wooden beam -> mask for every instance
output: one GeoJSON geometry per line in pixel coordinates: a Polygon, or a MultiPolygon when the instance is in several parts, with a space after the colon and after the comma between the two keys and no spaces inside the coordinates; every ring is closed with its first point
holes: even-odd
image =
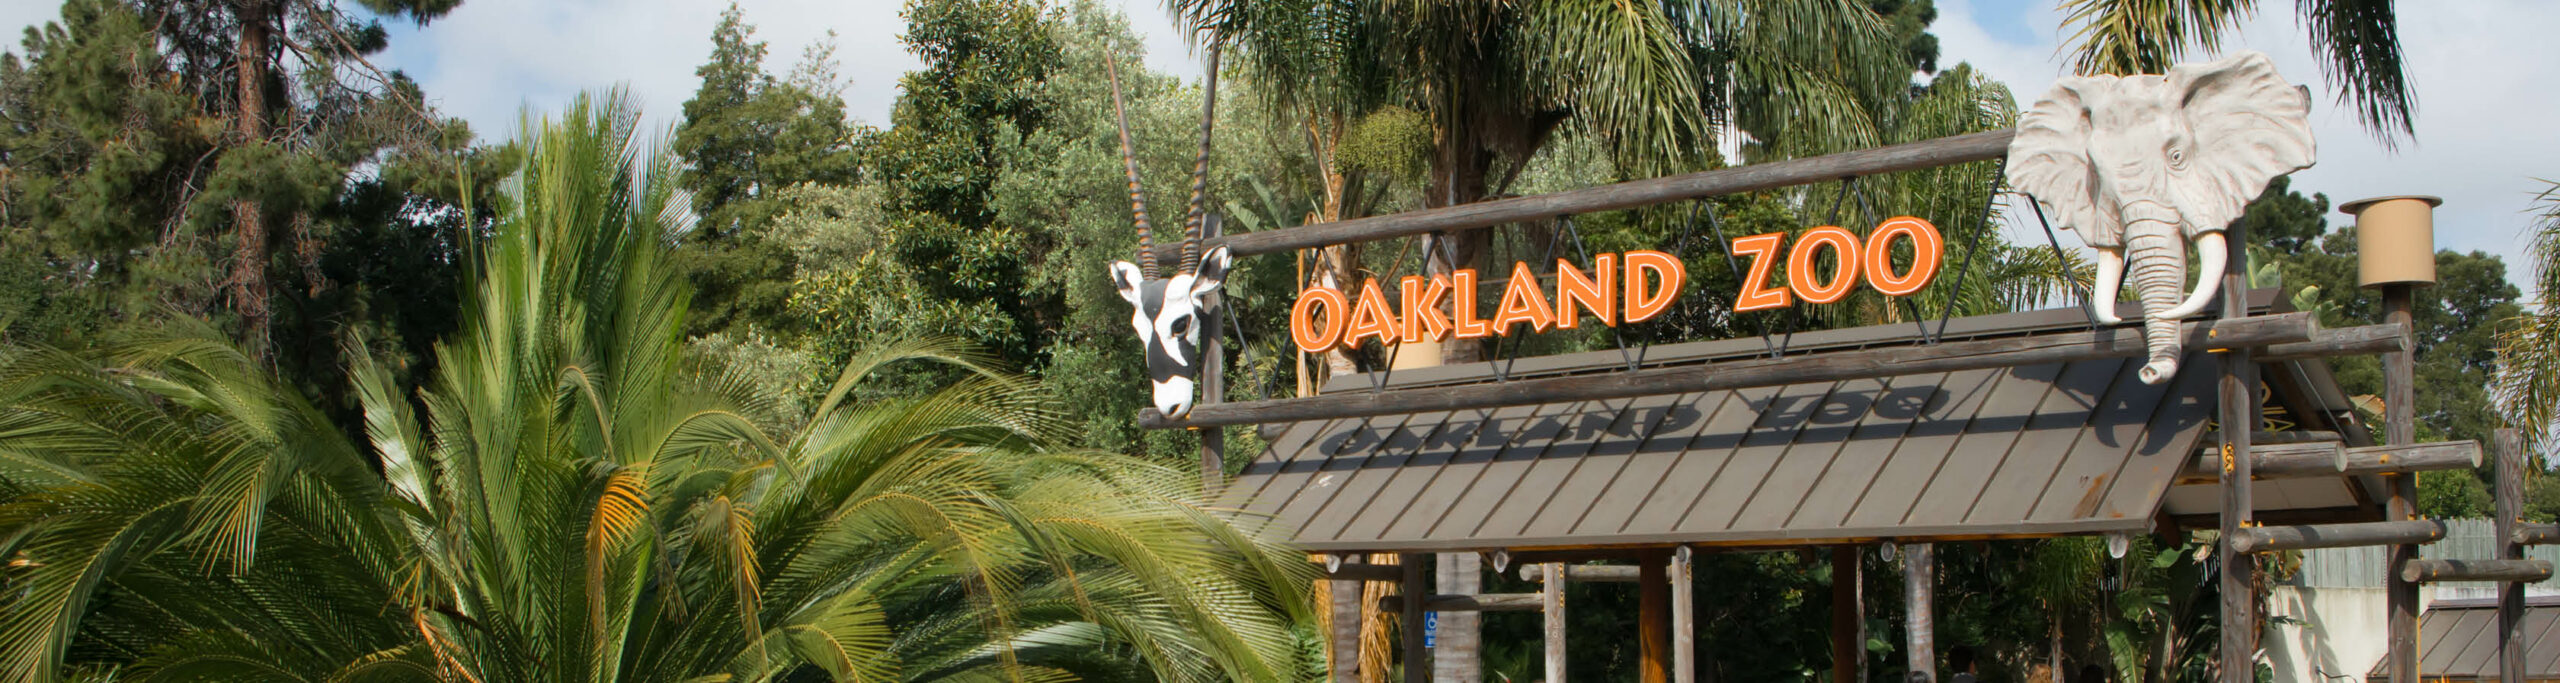
{"type": "MultiPolygon", "coordinates": [[[[2336,476],[2344,472],[2347,461],[2344,444],[2333,441],[2271,444],[2258,443],[2251,446],[2252,474],[2254,480],[2336,476]]],[[[2183,476],[2190,478],[2218,480],[2223,465],[2216,449],[2199,455],[2189,466],[2183,476]]]]}
{"type": "Polygon", "coordinates": [[[1901,547],[1906,594],[1906,664],[1910,683],[1932,683],[1936,682],[1936,654],[1934,640],[1934,552],[1931,544],[1906,544],[1901,547]]]}
{"type": "MultiPolygon", "coordinates": [[[[1138,420],[1143,428],[1162,429],[1351,418],[1626,398],[1852,380],[2140,356],[2147,351],[2139,327],[2116,327],[2098,331],[1958,341],[1926,346],[1890,346],[1771,359],[1760,358],[1612,373],[1604,381],[1568,376],[1444,387],[1413,388],[1379,392],[1354,392],[1196,406],[1185,419],[1169,420],[1152,406],[1139,411],[1138,420]]],[[[2311,313],[2295,313],[2185,323],[2183,331],[2189,349],[2226,350],[2308,339],[2318,325],[2311,313]]]]}
{"type": "MultiPolygon", "coordinates": [[[[2252,432],[2251,443],[2259,445],[2316,442],[2341,442],[2345,439],[2339,432],[2333,431],[2302,430],[2298,431],[2270,431],[2261,430],[2252,432]]],[[[2220,433],[2216,431],[2209,431],[2200,439],[2201,443],[2218,444],[2220,440],[2220,433]]]]}
{"type": "MultiPolygon", "coordinates": [[[[1429,654],[1425,639],[1426,613],[1424,600],[1406,600],[1397,605],[1396,611],[1400,618],[1400,642],[1402,654],[1402,682],[1407,683],[1430,683],[1431,668],[1428,664],[1429,654]]],[[[1402,575],[1401,590],[1402,595],[1429,595],[1429,575],[1424,571],[1420,557],[1406,553],[1400,565],[1402,575]]]]}
{"type": "Polygon", "coordinates": [[[2416,559],[2404,564],[2396,575],[2402,580],[2417,583],[2440,582],[2537,582],[2552,577],[2553,567],[2549,561],[2536,559],[2494,559],[2488,560],[2416,559]]]}
{"type": "MultiPolygon", "coordinates": [[[[1422,610],[1430,612],[1540,611],[1543,607],[1543,597],[1537,593],[1493,593],[1489,594],[1431,594],[1425,600],[1422,610]]],[[[1403,595],[1381,596],[1378,602],[1378,609],[1389,611],[1401,611],[1406,603],[1403,595]]],[[[1447,626],[1444,618],[1441,626],[1447,626]]]]}
{"type": "Polygon", "coordinates": [[[1865,626],[1863,616],[1861,546],[1843,545],[1831,548],[1831,618],[1832,680],[1838,682],[1864,681],[1865,626]]]}
{"type": "MultiPolygon", "coordinates": [[[[1360,580],[1333,580],[1328,586],[1328,617],[1330,621],[1328,632],[1329,683],[1358,683],[1360,679],[1360,633],[1365,614],[1361,599],[1367,583],[1360,580]]],[[[1343,564],[1342,568],[1357,567],[1377,567],[1392,572],[1401,571],[1392,565],[1343,564]]]]}
{"type": "Polygon", "coordinates": [[[1591,565],[1548,563],[1521,566],[1519,576],[1523,581],[1536,582],[1544,581],[1553,567],[1562,567],[1565,577],[1573,582],[1634,582],[1638,580],[1640,569],[1633,565],[1591,565]]]}
{"type": "MultiPolygon", "coordinates": [[[[2525,560],[2524,546],[2514,541],[2516,528],[2524,512],[2523,467],[2523,439],[2518,429],[2502,428],[2493,433],[2496,447],[2494,528],[2500,543],[2500,557],[2510,561],[2525,560]]],[[[2527,644],[2525,623],[2527,605],[2525,583],[2507,581],[2499,586],[2499,648],[2501,681],[2526,681],[2528,668],[2525,659],[2527,644]]]]}
{"type": "MultiPolygon", "coordinates": [[[[2338,524],[2380,521],[2374,509],[2368,506],[2337,506],[2317,508],[2298,508],[2263,510],[2254,514],[2253,521],[2263,524],[2295,525],[2300,524],[2338,524]]],[[[2219,513],[2202,513],[2198,514],[2176,515],[2171,518],[2180,528],[2193,529],[2218,528],[2219,513]]]]}
{"type": "MultiPolygon", "coordinates": [[[[2254,581],[2257,556],[2239,550],[2233,542],[2239,530],[2250,524],[2254,510],[2252,497],[2254,457],[2231,457],[2222,472],[2220,601],[2221,635],[2218,652],[2223,665],[2220,677],[2223,683],[2254,683],[2254,666],[2248,665],[2257,650],[2258,622],[2254,581]]],[[[2255,453],[2250,437],[2259,427],[2263,414],[2255,393],[2260,384],[2251,344],[2226,351],[2217,385],[2222,452],[2229,454],[2255,453]]],[[[2244,312],[2237,320],[2248,320],[2245,246],[2249,242],[2245,222],[2226,227],[2231,261],[2224,273],[2203,273],[2203,277],[2222,277],[2222,311],[2244,312]]]]}
{"type": "MultiPolygon", "coordinates": [[[[2389,680],[2410,683],[2420,680],[2418,634],[2421,609],[2419,585],[2395,571],[2386,576],[2386,667],[2389,680]]],[[[2384,414],[2385,445],[2402,446],[2416,444],[2414,418],[2414,348],[2383,355],[2384,414]]],[[[2384,324],[2413,330],[2414,284],[2401,283],[2382,286],[2384,324]]],[[[2392,521],[2417,519],[2415,474],[2387,475],[2391,495],[2385,505],[2385,519],[2392,521]]],[[[2389,566],[2401,567],[2420,558],[2417,544],[2400,544],[2388,551],[2389,566]]]]}
{"type": "Polygon", "coordinates": [[[2560,524],[2520,524],[2512,534],[2513,542],[2520,545],[2547,545],[2560,544],[2560,524]]]}
{"type": "Polygon", "coordinates": [[[1685,546],[1675,549],[1668,568],[1672,630],[1672,683],[1695,683],[1696,654],[1695,617],[1693,567],[1693,551],[1685,546]]]}
{"type": "Polygon", "coordinates": [[[2258,363],[2271,363],[2345,356],[2368,355],[2399,352],[2408,349],[2408,334],[2404,328],[2386,324],[2320,330],[2308,341],[2271,345],[2252,356],[2258,363]]]}
{"type": "MultiPolygon", "coordinates": [[[[2267,480],[2369,475],[2476,468],[2481,462],[2481,450],[2475,441],[2456,441],[2390,446],[2345,447],[2335,442],[2319,443],[2310,442],[2271,444],[2259,442],[2251,448],[2258,456],[2253,466],[2253,480],[2267,480]],[[2336,460],[2325,462],[2322,454],[2336,446],[2336,460]]],[[[2218,478],[2219,459],[2213,450],[2197,457],[2181,475],[2182,484],[2218,478]]]]}
{"type": "Polygon", "coordinates": [[[2460,441],[2347,448],[2345,474],[2354,476],[2474,468],[2482,462],[2481,449],[2476,441],[2460,441]]]}
{"type": "MultiPolygon", "coordinates": [[[[1563,683],[1567,680],[1567,659],[1568,609],[1565,598],[1565,591],[1572,575],[1561,562],[1542,565],[1547,575],[1560,577],[1556,580],[1544,582],[1541,588],[1543,619],[1545,675],[1543,680],[1552,683],[1563,683]]],[[[1527,573],[1528,566],[1522,572],[1527,573]]]]}
{"type": "Polygon", "coordinates": [[[1401,565],[1345,563],[1335,569],[1323,572],[1323,579],[1339,581],[1388,582],[1399,582],[1403,579],[1401,565]]]}
{"type": "Polygon", "coordinates": [[[1664,554],[1644,558],[1639,565],[1641,576],[1639,583],[1639,642],[1640,648],[1639,683],[1668,683],[1671,664],[1670,609],[1670,581],[1668,577],[1668,555],[1664,554]]]}
{"type": "MultiPolygon", "coordinates": [[[[2015,131],[1999,130],[1833,154],[1612,184],[1548,194],[1487,201],[1276,230],[1241,233],[1205,242],[1209,246],[1224,245],[1236,256],[1273,253],[1550,218],[1647,206],[1688,199],[1738,194],[1885,173],[1921,169],[2002,158],[2015,131]]],[[[1179,264],[1178,250],[1166,249],[1158,254],[1166,268],[1179,264]]]]}
{"type": "Polygon", "coordinates": [[[2386,545],[2409,543],[2430,543],[2442,539],[2446,533],[2446,524],[2437,520],[2415,520],[2321,525],[2266,526],[2242,528],[2231,541],[2237,552],[2256,553],[2326,548],[2386,545]]]}

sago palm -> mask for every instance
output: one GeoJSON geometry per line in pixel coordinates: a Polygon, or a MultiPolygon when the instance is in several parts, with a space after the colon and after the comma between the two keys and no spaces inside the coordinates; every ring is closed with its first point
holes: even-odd
{"type": "Polygon", "coordinates": [[[1134,670],[1168,680],[1289,679],[1300,666],[1288,628],[1308,579],[1304,561],[1200,505],[1201,491],[1184,470],[1118,456],[1051,450],[1052,407],[1036,387],[981,367],[965,353],[935,344],[896,344],[856,357],[812,415],[772,416],[768,391],[680,359],[687,290],[664,258],[686,215],[666,158],[632,144],[632,113],[611,99],[577,104],[561,121],[527,127],[530,151],[494,234],[475,247],[461,331],[440,345],[433,375],[412,395],[372,363],[351,369],[362,399],[363,425],[341,427],[214,333],[189,329],[91,351],[13,349],[0,362],[0,543],[0,662],[12,682],[67,679],[556,681],[1033,680],[1134,670]],[[891,362],[942,362],[964,369],[968,378],[917,399],[855,401],[848,390],[891,362]]]}

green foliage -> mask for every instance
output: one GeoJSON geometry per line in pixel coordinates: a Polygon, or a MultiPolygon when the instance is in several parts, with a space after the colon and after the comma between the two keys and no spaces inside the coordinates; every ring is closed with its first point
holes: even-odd
{"type": "Polygon", "coordinates": [[[685,118],[675,135],[674,149],[691,167],[685,183],[700,221],[682,237],[689,248],[678,252],[678,261],[697,289],[692,332],[700,334],[748,325],[770,329],[787,328],[790,320],[785,314],[800,256],[773,234],[773,223],[789,206],[786,190],[805,183],[844,185],[855,181],[858,173],[857,130],[845,115],[829,79],[831,50],[821,42],[790,79],[777,79],[762,68],[767,45],[751,39],[753,29],[733,3],[714,30],[712,58],[696,71],[703,84],[684,106],[685,118]]]}
{"type": "MultiPolygon", "coordinates": [[[[413,82],[366,66],[363,57],[383,48],[376,20],[355,17],[330,3],[291,3],[275,18],[305,50],[274,58],[267,118],[297,122],[273,136],[241,140],[232,125],[234,31],[225,14],[255,3],[128,3],[111,0],[67,0],[58,21],[30,31],[21,51],[0,58],[0,253],[0,281],[15,294],[0,312],[0,335],[15,341],[77,346],[125,331],[166,326],[182,316],[235,325],[233,302],[222,290],[236,282],[234,201],[261,207],[276,245],[263,273],[273,284],[269,331],[304,343],[276,345],[268,358],[333,412],[352,409],[336,336],[351,332],[380,339],[420,360],[435,337],[452,328],[456,254],[487,209],[465,201],[510,163],[506,148],[468,150],[469,129],[425,110],[413,82]]],[[[372,8],[379,18],[431,19],[453,3],[383,2],[372,8]]]]}
{"type": "MultiPolygon", "coordinates": [[[[2237,33],[2243,20],[2257,12],[2257,0],[2192,0],[2185,2],[2159,2],[2151,0],[2065,0],[2060,7],[2067,14],[2063,25],[2073,31],[2067,51],[2073,53],[2078,74],[2160,74],[2190,54],[2219,55],[2222,40],[2237,33]]],[[[2389,146],[2401,136],[2413,134],[2414,87],[2409,83],[2397,34],[2396,8],[2386,0],[2303,0],[2298,3],[2301,22],[2321,63],[2324,78],[2357,112],[2360,122],[2389,146]]]]}
{"type": "Polygon", "coordinates": [[[1065,677],[1280,681],[1304,669],[1291,624],[1312,574],[1300,556],[1210,512],[1187,468],[1049,446],[1061,435],[1050,395],[946,343],[881,344],[856,355],[812,407],[794,414],[748,350],[714,351],[689,364],[681,351],[688,293],[666,239],[681,232],[677,164],[631,143],[629,109],[582,99],[564,120],[524,133],[532,156],[508,186],[513,205],[472,253],[462,330],[438,346],[439,366],[413,397],[368,355],[351,368],[364,402],[360,425],[336,425],[292,388],[202,325],[78,351],[22,346],[0,350],[0,422],[13,436],[0,458],[0,537],[17,563],[0,581],[0,658],[10,681],[117,674],[191,680],[397,679],[503,681],[1052,680],[1065,677]],[[898,400],[849,400],[849,392],[882,366],[921,361],[957,367],[964,379],[898,400]]]}

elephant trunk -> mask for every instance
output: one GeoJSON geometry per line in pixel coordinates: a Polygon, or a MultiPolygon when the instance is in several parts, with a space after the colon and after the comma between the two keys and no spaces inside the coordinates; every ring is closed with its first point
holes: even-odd
{"type": "Polygon", "coordinates": [[[2174,224],[2141,221],[2129,226],[2126,248],[2131,256],[2127,278],[2145,313],[2144,331],[2148,356],[2139,374],[2141,381],[2158,385],[2174,375],[2183,353],[2180,319],[2167,316],[2181,301],[2187,276],[2186,248],[2174,224]]]}

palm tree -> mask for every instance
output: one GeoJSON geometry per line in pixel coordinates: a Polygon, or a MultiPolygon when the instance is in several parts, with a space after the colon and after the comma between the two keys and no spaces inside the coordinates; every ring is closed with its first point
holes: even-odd
{"type": "Polygon", "coordinates": [[[193,680],[655,681],[1056,679],[1064,675],[1272,681],[1296,677],[1301,664],[1291,632],[1312,570],[1295,554],[1210,509],[1185,469],[1119,456],[1050,449],[1057,416],[1041,391],[943,343],[894,344],[857,356],[810,415],[774,415],[770,390],[679,359],[688,290],[665,258],[686,217],[670,157],[634,147],[632,111],[614,99],[579,101],[560,122],[528,124],[526,165],[506,184],[513,209],[475,250],[461,331],[438,347],[440,365],[412,397],[373,362],[354,367],[364,424],[342,427],[207,327],[134,338],[101,350],[7,349],[0,370],[0,667],[8,681],[166,677],[193,680]],[[918,398],[856,402],[849,391],[874,370],[899,361],[945,362],[968,378],[918,398]]]}
{"type": "Polygon", "coordinates": [[[2506,409],[2508,422],[2524,430],[2533,443],[2528,452],[2543,453],[2560,426],[2560,309],[2553,306],[2560,301],[2560,182],[2545,181],[2547,188],[2536,197],[2536,218],[2531,245],[2537,299],[2541,302],[2541,311],[2505,321],[2498,335],[2498,370],[2494,393],[2506,409]]]}
{"type": "MultiPolygon", "coordinates": [[[[2163,73],[2192,48],[2207,53],[2218,51],[2222,37],[2237,30],[2240,21],[2257,12],[2258,0],[2064,0],[2065,26],[2077,26],[2073,36],[2074,69],[2082,75],[2163,73]]],[[[2314,51],[2319,53],[2323,74],[2342,102],[2352,102],[2363,125],[2387,145],[2396,144],[2397,137],[2413,134],[2414,95],[2408,80],[2397,30],[2396,9],[2392,0],[2297,0],[2298,12],[2314,51]]]]}

